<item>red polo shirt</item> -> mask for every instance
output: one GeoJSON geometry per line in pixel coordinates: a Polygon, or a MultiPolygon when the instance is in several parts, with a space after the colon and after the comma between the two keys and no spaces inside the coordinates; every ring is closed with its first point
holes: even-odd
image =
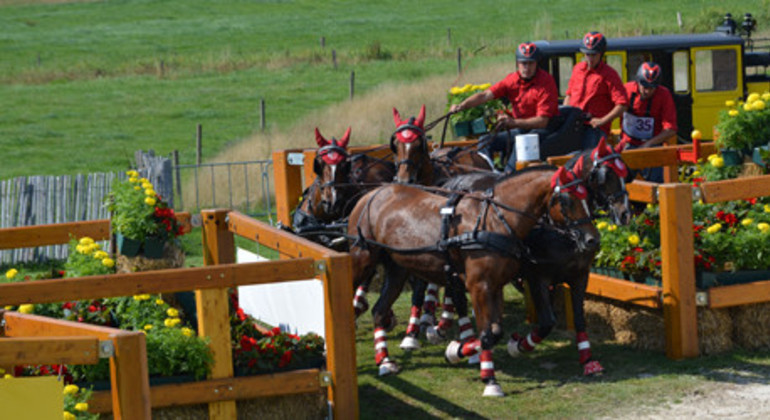
{"type": "Polygon", "coordinates": [[[544,116],[549,118],[558,115],[558,91],[553,76],[538,67],[534,76],[529,80],[524,80],[518,72],[511,73],[501,81],[490,87],[491,91],[496,99],[505,96],[511,102],[513,118],[531,118],[537,116],[544,116]]]}
{"type": "MultiPolygon", "coordinates": [[[[588,64],[584,61],[575,65],[565,94],[570,97],[569,105],[577,107],[590,114],[595,118],[605,117],[616,105],[628,105],[628,99],[621,79],[615,70],[610,66],[601,61],[595,69],[589,69],[588,64]]],[[[611,122],[599,128],[609,135],[611,127],[611,122]]]]}
{"type": "MultiPolygon", "coordinates": [[[[676,110],[672,95],[666,87],[659,85],[652,97],[648,100],[642,100],[639,91],[639,87],[637,81],[633,81],[625,84],[624,86],[630,101],[632,95],[636,95],[633,105],[633,109],[629,108],[628,112],[640,117],[646,115],[649,106],[650,117],[654,118],[653,137],[657,135],[665,129],[677,131],[677,119],[676,110]]],[[[629,136],[623,133],[623,139],[627,139],[629,136]]]]}

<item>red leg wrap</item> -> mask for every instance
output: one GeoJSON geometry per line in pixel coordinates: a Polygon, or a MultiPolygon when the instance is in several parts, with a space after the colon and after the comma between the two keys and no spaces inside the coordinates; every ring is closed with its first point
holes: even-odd
{"type": "Polygon", "coordinates": [[[484,380],[494,379],[495,377],[494,365],[492,357],[492,350],[482,350],[480,356],[480,370],[481,379],[484,380]]]}
{"type": "Polygon", "coordinates": [[[375,360],[377,365],[379,365],[388,357],[387,340],[386,331],[382,328],[376,328],[374,332],[375,354],[375,360]]]}
{"type": "Polygon", "coordinates": [[[409,322],[407,327],[406,334],[412,336],[416,336],[419,332],[419,321],[421,314],[421,308],[416,306],[411,306],[411,312],[409,322]]]}
{"type": "Polygon", "coordinates": [[[477,339],[473,339],[475,340],[470,340],[466,342],[462,345],[461,353],[463,357],[469,357],[474,355],[481,351],[481,342],[477,339]]]}
{"type": "Polygon", "coordinates": [[[359,287],[356,291],[353,301],[354,308],[356,317],[367,310],[369,306],[368,302],[366,298],[366,290],[363,286],[359,286],[359,287]]]}
{"type": "Polygon", "coordinates": [[[445,331],[449,329],[453,324],[454,310],[454,306],[452,302],[451,298],[445,297],[444,304],[442,305],[443,311],[441,315],[441,319],[439,323],[438,328],[445,331]]]}
{"type": "Polygon", "coordinates": [[[465,317],[458,320],[459,331],[459,335],[460,341],[464,341],[471,340],[475,338],[475,332],[472,324],[469,318],[465,317]]]}
{"type": "Polygon", "coordinates": [[[580,332],[576,334],[576,338],[580,364],[584,364],[590,360],[592,355],[591,353],[590,346],[586,332],[580,332]]]}
{"type": "Polygon", "coordinates": [[[437,306],[438,298],[438,286],[433,283],[429,283],[427,287],[425,299],[423,305],[423,312],[430,314],[434,314],[437,306]]]}

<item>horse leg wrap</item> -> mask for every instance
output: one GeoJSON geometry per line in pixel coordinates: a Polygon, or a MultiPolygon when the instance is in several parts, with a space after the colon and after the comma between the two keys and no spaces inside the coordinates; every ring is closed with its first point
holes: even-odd
{"type": "Polygon", "coordinates": [[[475,338],[475,334],[472,323],[468,317],[463,317],[458,320],[459,332],[459,337],[460,341],[464,341],[471,340],[475,338]]]}
{"type": "Polygon", "coordinates": [[[366,298],[366,290],[363,286],[359,286],[356,292],[353,300],[353,304],[355,312],[356,319],[360,314],[365,312],[369,308],[369,304],[366,298]]]}
{"type": "Polygon", "coordinates": [[[486,350],[481,350],[480,357],[481,362],[480,365],[480,374],[481,378],[485,383],[491,381],[495,380],[495,376],[494,365],[492,357],[492,349],[486,350]]]}
{"type": "Polygon", "coordinates": [[[408,351],[414,350],[419,348],[420,344],[417,338],[420,330],[418,322],[420,316],[421,308],[417,306],[412,306],[411,310],[411,314],[405,336],[400,345],[401,349],[408,351]]]}
{"type": "Polygon", "coordinates": [[[454,313],[454,307],[452,299],[449,297],[445,297],[443,305],[443,311],[441,315],[441,319],[439,323],[438,328],[446,332],[451,327],[453,323],[454,313]]]}
{"type": "Polygon", "coordinates": [[[585,376],[589,376],[602,373],[604,369],[598,361],[593,360],[587,335],[584,331],[577,334],[577,345],[579,356],[579,360],[583,367],[585,376]]]}
{"type": "Polygon", "coordinates": [[[507,349],[510,356],[516,357],[522,353],[533,351],[537,344],[538,344],[543,340],[534,331],[529,333],[526,337],[522,337],[515,333],[512,334],[507,345],[507,349]]]}
{"type": "Polygon", "coordinates": [[[388,359],[387,338],[387,334],[384,328],[375,328],[374,334],[375,354],[375,360],[377,365],[379,365],[388,359]]]}
{"type": "Polygon", "coordinates": [[[426,290],[426,296],[423,305],[423,310],[425,314],[429,314],[433,315],[436,309],[438,300],[438,286],[434,283],[429,283],[426,290]]]}

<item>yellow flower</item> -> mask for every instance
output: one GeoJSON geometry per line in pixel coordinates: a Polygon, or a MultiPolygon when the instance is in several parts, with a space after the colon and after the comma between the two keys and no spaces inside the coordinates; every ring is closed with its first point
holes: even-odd
{"type": "Polygon", "coordinates": [[[18,311],[19,312],[25,314],[29,314],[34,312],[34,305],[32,304],[23,304],[19,306],[18,311]]]}
{"type": "Polygon", "coordinates": [[[8,270],[5,275],[8,280],[12,279],[18,274],[18,270],[13,268],[12,268],[8,270]]]}
{"type": "Polygon", "coordinates": [[[11,305],[6,305],[4,308],[4,309],[9,310],[13,310],[13,306],[11,305]]]}
{"type": "Polygon", "coordinates": [[[149,294],[141,294],[139,295],[135,295],[134,294],[133,299],[139,301],[147,300],[151,297],[150,296],[149,294]]]}
{"type": "Polygon", "coordinates": [[[490,83],[486,83],[481,85],[478,87],[482,90],[486,90],[490,88],[491,86],[491,84],[490,83]]]}
{"type": "Polygon", "coordinates": [[[67,411],[64,411],[63,414],[63,420],[76,420],[77,418],[75,415],[67,411]]]}
{"type": "Polygon", "coordinates": [[[718,157],[710,161],[713,166],[717,168],[720,168],[724,166],[724,160],[722,157],[718,157]]]}
{"type": "Polygon", "coordinates": [[[129,178],[129,182],[132,183],[138,183],[138,178],[134,177],[130,177],[132,178],[129,178]]]}
{"type": "Polygon", "coordinates": [[[157,305],[161,305],[165,304],[164,300],[161,298],[157,298],[155,302],[157,305]]]}
{"type": "Polygon", "coordinates": [[[110,268],[114,267],[115,263],[114,260],[108,257],[106,257],[102,259],[102,263],[105,267],[110,268]]]}
{"type": "Polygon", "coordinates": [[[143,327],[143,329],[146,331],[152,330],[153,326],[152,324],[148,324],[143,327]]]}
{"type": "Polygon", "coordinates": [[[452,87],[450,90],[450,94],[454,95],[458,95],[462,93],[461,88],[457,87],[452,87]]]}
{"type": "Polygon", "coordinates": [[[649,202],[646,206],[646,209],[650,211],[654,210],[654,205],[650,203],[649,202]]]}
{"type": "Polygon", "coordinates": [[[751,93],[746,100],[747,103],[751,103],[756,101],[760,99],[760,95],[757,93],[751,93]]]}
{"type": "Polygon", "coordinates": [[[742,108],[743,108],[744,111],[752,111],[753,109],[753,107],[751,103],[745,103],[742,108]]]}
{"type": "Polygon", "coordinates": [[[13,375],[7,373],[2,377],[5,379],[9,379],[13,378],[13,375]]]}
{"type": "Polygon", "coordinates": [[[66,395],[72,395],[76,394],[79,390],[79,386],[72,384],[68,385],[66,385],[63,390],[63,394],[66,395]]]}
{"type": "Polygon", "coordinates": [[[734,100],[727,100],[725,103],[726,106],[729,107],[734,107],[736,103],[735,102],[734,100]]]}
{"type": "Polygon", "coordinates": [[[693,177],[697,177],[701,175],[701,172],[696,170],[694,171],[693,171],[692,175],[693,177]]]}
{"type": "Polygon", "coordinates": [[[130,171],[126,171],[126,175],[130,177],[134,177],[135,178],[139,176],[138,172],[134,170],[128,170],[130,171]]]}
{"type": "Polygon", "coordinates": [[[96,242],[91,238],[86,236],[87,237],[83,237],[79,240],[79,244],[84,246],[88,246],[96,242]]]}
{"type": "Polygon", "coordinates": [[[141,177],[143,178],[139,178],[139,182],[142,184],[147,183],[149,183],[149,180],[147,178],[141,177]]]}
{"type": "Polygon", "coordinates": [[[708,156],[707,159],[710,162],[714,159],[719,157],[719,155],[717,154],[712,154],[708,156]]]}
{"type": "Polygon", "coordinates": [[[88,411],[89,406],[88,403],[82,402],[75,404],[75,410],[83,412],[88,411]]]}
{"type": "Polygon", "coordinates": [[[765,204],[764,207],[764,212],[766,213],[770,213],[770,204],[765,204]]]}
{"type": "Polygon", "coordinates": [[[146,204],[150,206],[154,206],[156,203],[156,199],[151,197],[148,197],[144,200],[146,204]]]}
{"type": "Polygon", "coordinates": [[[766,101],[770,100],[770,92],[766,92],[761,95],[762,100],[766,101]]]}
{"type": "Polygon", "coordinates": [[[721,230],[722,226],[720,223],[715,223],[715,224],[707,228],[707,232],[710,234],[713,234],[718,232],[721,230]]]}
{"type": "Polygon", "coordinates": [[[700,130],[699,130],[696,129],[691,132],[691,138],[694,139],[700,139],[702,138],[702,134],[700,130]]]}
{"type": "Polygon", "coordinates": [[[767,233],[770,228],[770,224],[764,222],[757,224],[757,228],[763,233],[767,233]]]}
{"type": "Polygon", "coordinates": [[[173,308],[168,308],[166,312],[168,316],[173,318],[179,316],[179,313],[177,309],[173,308]]]}
{"type": "Polygon", "coordinates": [[[180,318],[166,318],[164,321],[164,325],[167,327],[174,327],[180,323],[182,323],[181,322],[180,318]]]}
{"type": "Polygon", "coordinates": [[[617,225],[612,224],[608,226],[607,230],[611,232],[613,232],[617,230],[617,225]]]}
{"type": "Polygon", "coordinates": [[[608,227],[608,223],[604,221],[601,222],[599,222],[596,227],[598,228],[596,229],[602,230],[608,227]]]}
{"type": "Polygon", "coordinates": [[[636,246],[639,244],[640,240],[639,236],[635,234],[633,234],[627,237],[628,241],[632,246],[636,246]]]}
{"type": "Polygon", "coordinates": [[[138,191],[139,190],[141,190],[141,187],[137,185],[138,186],[134,186],[134,189],[138,191]]]}
{"type": "Polygon", "coordinates": [[[733,109],[728,112],[728,113],[730,117],[735,117],[739,115],[739,111],[734,109],[733,109]]]}
{"type": "Polygon", "coordinates": [[[761,110],[765,109],[766,104],[762,100],[758,100],[754,102],[753,102],[752,106],[753,110],[761,110]]]}
{"type": "Polygon", "coordinates": [[[157,194],[156,193],[153,189],[149,188],[147,189],[145,189],[144,194],[148,196],[153,197],[157,194]]]}
{"type": "Polygon", "coordinates": [[[724,267],[723,265],[725,271],[734,271],[735,267],[734,263],[732,261],[728,261],[724,263],[724,267]]]}
{"type": "Polygon", "coordinates": [[[0,369],[0,375],[2,375],[6,373],[5,369],[1,368],[0,369]]]}
{"type": "Polygon", "coordinates": [[[749,218],[746,218],[742,220],[741,223],[743,226],[748,226],[753,223],[753,219],[749,218]]]}
{"type": "Polygon", "coordinates": [[[93,257],[96,259],[100,259],[100,260],[105,258],[108,257],[108,253],[104,251],[100,250],[95,252],[94,251],[93,257]]]}
{"type": "Polygon", "coordinates": [[[184,326],[181,330],[182,334],[187,337],[192,337],[196,334],[195,333],[192,329],[185,327],[184,326]]]}

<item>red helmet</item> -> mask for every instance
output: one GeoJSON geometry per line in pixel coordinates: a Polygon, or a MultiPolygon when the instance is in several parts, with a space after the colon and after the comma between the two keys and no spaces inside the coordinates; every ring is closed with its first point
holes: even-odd
{"type": "Polygon", "coordinates": [[[605,52],[607,47],[607,42],[605,37],[601,33],[594,31],[585,34],[583,38],[583,45],[580,49],[581,52],[586,53],[595,53],[600,54],[605,52]]]}
{"type": "Polygon", "coordinates": [[[643,62],[639,67],[636,76],[636,81],[645,87],[650,88],[659,86],[660,81],[660,77],[662,72],[660,67],[658,64],[651,62],[643,62]]]}
{"type": "Polygon", "coordinates": [[[527,62],[538,61],[541,57],[541,52],[535,43],[526,42],[519,45],[516,50],[516,60],[522,62],[527,62]]]}

